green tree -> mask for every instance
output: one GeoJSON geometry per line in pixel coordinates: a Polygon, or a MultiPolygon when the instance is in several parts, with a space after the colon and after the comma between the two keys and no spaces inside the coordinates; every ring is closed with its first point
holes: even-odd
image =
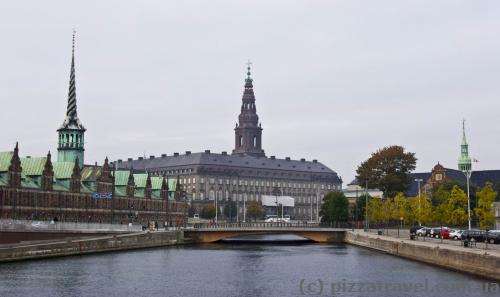
{"type": "Polygon", "coordinates": [[[390,147],[385,147],[372,154],[370,158],[357,167],[357,177],[361,185],[368,181],[368,186],[372,188],[377,188],[383,191],[385,197],[393,197],[399,192],[404,192],[409,189],[412,181],[409,173],[414,170],[416,166],[416,161],[415,154],[410,152],[405,152],[403,146],[388,146],[390,147]]]}
{"type": "MultiPolygon", "coordinates": [[[[366,198],[365,194],[364,194],[357,198],[354,205],[352,205],[351,210],[352,216],[355,220],[360,221],[361,221],[365,220],[366,210],[366,198]]],[[[372,196],[368,195],[368,200],[370,200],[372,196]]]]}
{"type": "Polygon", "coordinates": [[[411,207],[411,202],[410,198],[405,197],[402,193],[398,193],[394,198],[393,200],[392,211],[392,219],[398,221],[402,218],[405,223],[411,223],[415,222],[415,213],[412,212],[411,207]]]}
{"type": "Polygon", "coordinates": [[[320,212],[321,222],[330,224],[338,222],[344,222],[348,220],[349,213],[348,208],[348,201],[343,192],[329,192],[323,199],[323,203],[320,212]]]}
{"type": "MultiPolygon", "coordinates": [[[[439,183],[439,186],[433,188],[432,194],[432,198],[433,205],[437,206],[445,201],[446,201],[452,190],[454,186],[458,186],[463,192],[467,193],[467,184],[455,181],[444,181],[439,183]]],[[[476,193],[478,190],[474,184],[470,184],[470,198],[471,208],[477,207],[477,200],[476,193]]]]}
{"type": "MultiPolygon", "coordinates": [[[[500,193],[500,181],[496,183],[494,189],[495,192],[500,193]]],[[[496,199],[494,200],[496,201],[500,201],[500,195],[497,195],[496,199]]]]}
{"type": "Polygon", "coordinates": [[[226,218],[232,221],[237,215],[237,211],[236,202],[235,202],[231,200],[226,202],[223,211],[226,218]]]}
{"type": "MultiPolygon", "coordinates": [[[[421,194],[420,199],[418,196],[410,199],[410,212],[414,214],[414,221],[421,224],[425,224],[430,223],[433,219],[433,207],[431,202],[429,198],[425,194],[421,194]]],[[[407,221],[410,222],[412,221],[407,221]]]]}
{"type": "Polygon", "coordinates": [[[369,200],[368,207],[368,222],[371,223],[380,223],[384,221],[383,206],[383,199],[380,197],[374,197],[369,200]]]}
{"type": "Polygon", "coordinates": [[[491,183],[486,183],[484,187],[477,193],[478,201],[478,207],[474,210],[476,215],[480,218],[480,229],[485,230],[491,229],[495,221],[495,216],[493,210],[492,204],[497,197],[497,192],[493,188],[491,183]]]}
{"type": "Polygon", "coordinates": [[[467,196],[463,190],[456,184],[452,189],[449,198],[438,206],[438,208],[441,208],[440,211],[443,216],[440,221],[447,224],[456,225],[462,225],[468,221],[467,206],[467,196]]]}
{"type": "Polygon", "coordinates": [[[256,201],[250,201],[247,207],[247,211],[246,215],[249,217],[254,219],[254,221],[255,221],[263,215],[263,210],[260,204],[256,201]]]}
{"type": "Polygon", "coordinates": [[[216,210],[214,205],[212,204],[208,204],[202,208],[200,216],[203,218],[207,219],[211,219],[215,218],[216,210]]]}

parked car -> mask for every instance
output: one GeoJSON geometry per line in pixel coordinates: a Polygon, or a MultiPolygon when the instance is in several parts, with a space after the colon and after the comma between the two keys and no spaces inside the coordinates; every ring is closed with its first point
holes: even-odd
{"type": "Polygon", "coordinates": [[[462,240],[473,241],[481,242],[485,241],[486,235],[486,231],[474,229],[470,229],[472,230],[464,230],[461,236],[462,238],[462,240]]]}
{"type": "Polygon", "coordinates": [[[417,231],[423,228],[423,226],[419,225],[415,225],[411,227],[409,231],[411,235],[412,234],[417,234],[417,231]]]}
{"type": "Polygon", "coordinates": [[[416,234],[419,236],[427,236],[427,231],[431,232],[430,231],[431,228],[427,227],[424,227],[416,231],[416,234]]]}
{"type": "Polygon", "coordinates": [[[463,230],[451,230],[451,231],[449,235],[450,238],[456,240],[461,240],[462,238],[462,236],[463,230]]]}
{"type": "Polygon", "coordinates": [[[430,237],[440,238],[439,237],[439,235],[441,231],[441,228],[432,228],[430,231],[430,237]]]}
{"type": "Polygon", "coordinates": [[[493,230],[488,232],[487,233],[486,238],[485,238],[487,242],[491,243],[492,244],[500,244],[500,230],[493,230]]]}
{"type": "Polygon", "coordinates": [[[450,238],[450,234],[449,229],[445,228],[443,228],[440,230],[439,237],[444,239],[448,239],[450,238]]]}

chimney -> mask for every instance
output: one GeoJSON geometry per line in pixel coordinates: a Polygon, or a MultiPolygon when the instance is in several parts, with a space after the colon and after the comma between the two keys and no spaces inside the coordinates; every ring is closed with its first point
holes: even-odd
{"type": "Polygon", "coordinates": [[[289,157],[284,158],[287,160],[285,161],[290,161],[292,159],[289,157]]]}
{"type": "Polygon", "coordinates": [[[128,162],[132,162],[133,160],[133,158],[128,158],[127,160],[128,162]]]}
{"type": "Polygon", "coordinates": [[[167,156],[167,154],[161,154],[161,158],[166,158],[167,156]]]}
{"type": "Polygon", "coordinates": [[[179,153],[178,152],[174,152],[174,157],[180,156],[179,155],[179,153]]]}
{"type": "Polygon", "coordinates": [[[138,160],[143,160],[143,157],[138,157],[138,160]]]}
{"type": "Polygon", "coordinates": [[[227,156],[227,152],[225,151],[223,151],[222,154],[223,156],[227,156]]]}
{"type": "Polygon", "coordinates": [[[150,155],[149,158],[150,159],[154,159],[156,157],[154,155],[150,155]]]}
{"type": "Polygon", "coordinates": [[[186,151],[185,154],[187,155],[191,155],[191,151],[186,151]]]}
{"type": "Polygon", "coordinates": [[[205,150],[206,155],[207,154],[210,154],[210,150],[205,150]]]}
{"type": "Polygon", "coordinates": [[[318,163],[318,161],[319,160],[315,159],[314,158],[313,163],[318,163]]]}
{"type": "Polygon", "coordinates": [[[301,162],[305,162],[306,161],[305,158],[301,158],[300,160],[301,162]]]}
{"type": "Polygon", "coordinates": [[[277,158],[274,156],[269,157],[272,159],[270,160],[275,160],[277,158]]]}
{"type": "Polygon", "coordinates": [[[122,159],[118,159],[118,163],[122,163],[122,159]]]}

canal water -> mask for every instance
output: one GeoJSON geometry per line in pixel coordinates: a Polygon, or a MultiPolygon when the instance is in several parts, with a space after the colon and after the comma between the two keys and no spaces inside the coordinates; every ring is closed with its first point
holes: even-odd
{"type": "Polygon", "coordinates": [[[499,283],[403,259],[367,249],[341,244],[330,245],[296,241],[295,237],[284,235],[259,238],[265,242],[256,242],[256,238],[241,242],[234,241],[212,244],[150,249],[11,263],[0,264],[0,296],[107,296],[205,296],[209,297],[232,296],[441,296],[500,296],[499,283]],[[286,240],[278,244],[274,240],[286,240]]]}

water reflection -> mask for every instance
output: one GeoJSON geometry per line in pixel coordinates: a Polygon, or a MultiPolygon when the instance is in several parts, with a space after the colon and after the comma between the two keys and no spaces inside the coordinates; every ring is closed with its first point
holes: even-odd
{"type": "MultiPolygon", "coordinates": [[[[0,296],[200,296],[302,296],[306,295],[341,296],[498,296],[498,291],[488,293],[482,288],[487,281],[459,273],[395,257],[374,251],[347,245],[331,245],[311,243],[259,244],[255,242],[226,242],[213,244],[141,250],[24,262],[0,264],[0,296]],[[360,284],[426,284],[427,291],[407,291],[332,292],[348,282],[360,284]],[[447,284],[451,287],[445,292],[428,291],[440,284],[447,284]],[[472,292],[458,286],[474,289],[472,292]]],[[[253,238],[252,240],[263,239],[269,241],[278,239],[293,240],[297,237],[270,235],[265,238],[253,238]]]]}

